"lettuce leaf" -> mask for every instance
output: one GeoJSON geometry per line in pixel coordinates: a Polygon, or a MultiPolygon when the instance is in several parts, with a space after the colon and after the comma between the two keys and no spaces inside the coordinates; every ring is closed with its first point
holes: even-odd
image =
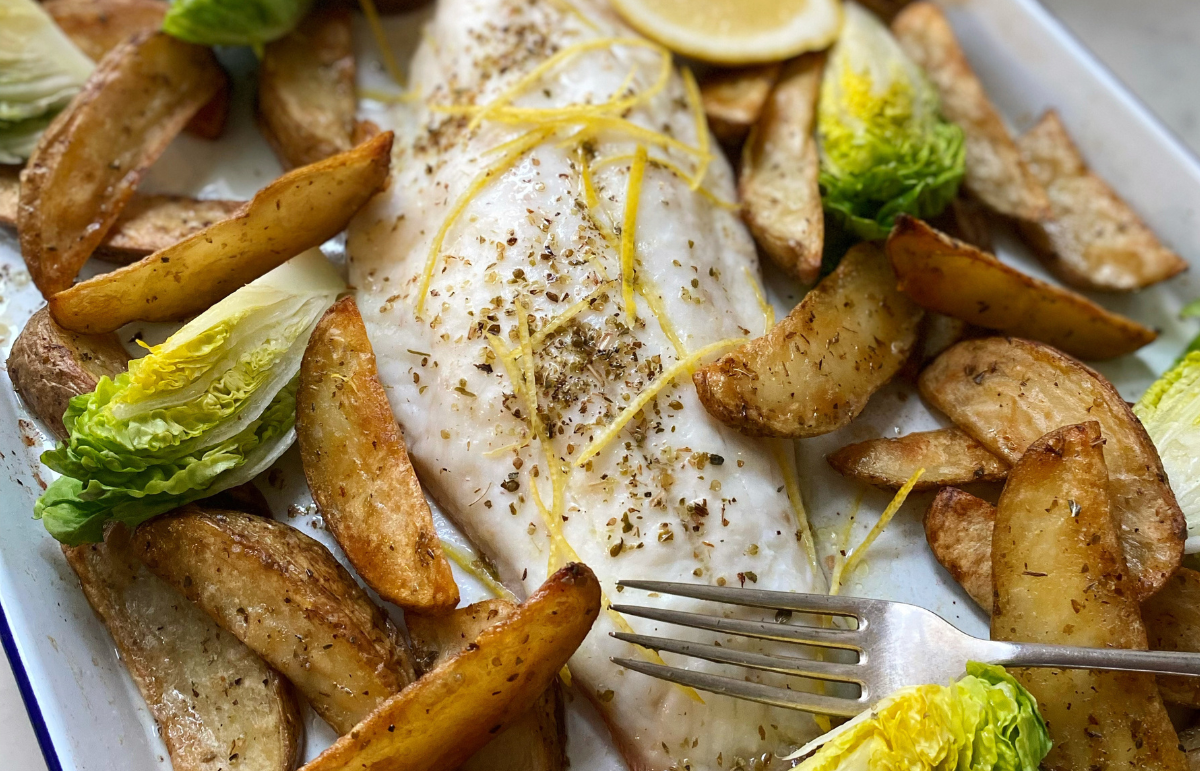
{"type": "Polygon", "coordinates": [[[906,54],[876,17],[851,1],[845,5],[845,20],[841,35],[829,55],[819,97],[817,129],[820,158],[819,180],[824,208],[854,234],[870,240],[886,237],[898,214],[905,213],[924,219],[940,213],[956,195],[966,165],[963,130],[941,118],[936,91],[922,70],[906,54]]]}
{"type": "Polygon", "coordinates": [[[1034,698],[1001,667],[970,662],[965,677],[949,686],[927,685],[901,689],[862,714],[799,750],[793,759],[817,751],[798,766],[798,771],[871,771],[891,769],[954,771],[1036,771],[1052,745],[1034,698]]]}
{"type": "Polygon", "coordinates": [[[113,380],[102,378],[93,392],[72,398],[63,420],[70,438],[42,455],[42,463],[64,476],[53,483],[39,499],[34,511],[54,537],[70,545],[102,539],[105,522],[114,518],[132,526],[184,503],[207,496],[249,480],[288,448],[294,435],[296,377],[307,341],[319,318],[344,286],[318,249],[308,251],[219,302],[141,358],[131,362],[128,371],[113,380]]]}
{"type": "Polygon", "coordinates": [[[186,41],[206,45],[246,45],[260,50],[263,45],[290,32],[307,13],[313,4],[313,0],[174,0],[164,19],[163,29],[169,34],[186,41]]]}

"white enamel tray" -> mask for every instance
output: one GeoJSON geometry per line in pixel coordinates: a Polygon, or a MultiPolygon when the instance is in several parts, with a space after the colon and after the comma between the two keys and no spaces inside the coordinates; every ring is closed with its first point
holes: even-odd
{"type": "MultiPolygon", "coordinates": [[[[30,516],[40,485],[37,456],[48,444],[44,434],[5,382],[0,397],[0,635],[50,771],[148,771],[171,766],[151,717],[116,656],[111,639],[88,606],[57,545],[30,516]]],[[[1165,241],[1190,261],[1200,260],[1200,165],[1097,60],[1034,0],[956,0],[946,9],[974,68],[1015,130],[1024,130],[1049,106],[1057,109],[1093,167],[1131,203],[1165,241]]],[[[847,483],[826,466],[824,454],[848,442],[934,427],[943,419],[930,415],[909,384],[896,384],[875,396],[865,413],[844,431],[797,444],[802,490],[824,554],[829,554],[858,495],[862,494],[855,544],[887,503],[887,495],[847,483]]],[[[224,52],[222,57],[241,85],[235,96],[235,118],[227,135],[216,144],[181,136],[155,166],[145,187],[206,197],[246,198],[280,172],[250,120],[253,58],[246,52],[224,52]]],[[[929,497],[914,495],[848,583],[850,593],[907,601],[930,608],[970,632],[986,635],[986,621],[936,564],[925,545],[919,517],[929,497]]],[[[1101,367],[1128,399],[1135,399],[1198,330],[1177,318],[1181,305],[1200,294],[1200,272],[1193,272],[1134,297],[1099,296],[1098,302],[1162,330],[1159,341],[1117,364],[1101,367]]],[[[27,279],[13,233],[0,229],[0,354],[6,357],[13,338],[42,300],[27,279]]],[[[292,513],[290,522],[330,544],[328,533],[318,527],[293,448],[263,488],[279,517],[292,513]]],[[[575,699],[570,724],[573,767],[582,771],[619,768],[621,764],[605,746],[603,730],[575,699]]],[[[388,20],[393,47],[403,56],[419,37],[419,18],[388,20]]],[[[1038,276],[1044,271],[1008,234],[1000,233],[1000,255],[1038,276]]],[[[380,74],[364,23],[354,29],[362,55],[362,80],[379,83],[380,74]]],[[[769,271],[766,284],[779,311],[787,312],[798,299],[796,288],[769,271]]],[[[306,757],[312,757],[334,739],[331,729],[309,714],[306,757]]],[[[464,600],[481,598],[481,589],[464,579],[464,600]]]]}

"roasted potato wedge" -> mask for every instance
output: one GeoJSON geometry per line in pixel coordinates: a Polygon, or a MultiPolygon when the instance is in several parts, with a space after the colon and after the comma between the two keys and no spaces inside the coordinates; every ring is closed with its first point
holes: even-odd
{"type": "MultiPolygon", "coordinates": [[[[558,681],[554,679],[532,708],[459,767],[460,771],[561,771],[566,768],[566,733],[563,697],[558,681]]],[[[420,670],[427,672],[465,650],[487,628],[506,621],[516,612],[518,606],[506,600],[494,599],[479,602],[441,617],[434,617],[406,614],[405,620],[420,670]]]]}
{"type": "Polygon", "coordinates": [[[79,270],[101,242],[133,194],[143,174],[190,119],[228,80],[209,48],[186,43],[161,32],[137,34],[105,56],[75,99],[50,125],[40,139],[20,179],[18,223],[21,251],[34,282],[47,299],[70,286],[79,270]]]}
{"type": "Polygon", "coordinates": [[[79,578],[86,598],[111,634],[122,659],[156,721],[176,771],[291,771],[297,763],[303,729],[299,708],[290,684],[238,639],[221,628],[174,589],[150,573],[133,552],[126,527],[118,525],[109,530],[104,543],[62,548],[67,561],[79,578]]]}
{"type": "MultiPolygon", "coordinates": [[[[925,516],[925,529],[927,540],[937,560],[982,608],[990,613],[993,600],[991,554],[996,508],[986,501],[954,488],[945,488],[935,497],[925,516]]],[[[1181,567],[1163,588],[1140,606],[1151,650],[1200,651],[1200,574],[1181,567]]],[[[1193,678],[1157,676],[1159,690],[1165,702],[1200,709],[1200,684],[1193,678]]]]}
{"type": "Polygon", "coordinates": [[[1187,263],[1177,254],[1165,246],[1110,186],[1090,170],[1055,112],[1049,110],[1037,124],[1019,139],[1019,147],[1031,171],[1047,191],[1050,203],[1049,216],[1041,221],[1020,223],[1022,234],[1051,270],[1064,281],[1081,288],[1102,291],[1133,291],[1172,277],[1187,268],[1187,263]]]}
{"type": "Polygon", "coordinates": [[[819,164],[814,129],[816,109],[824,62],[823,54],[809,54],[790,61],[784,67],[764,107],[755,131],[744,148],[739,190],[745,220],[759,245],[779,266],[805,283],[814,283],[819,276],[824,240],[824,218],[818,185],[819,164]]]}
{"type": "Polygon", "coordinates": [[[387,180],[393,134],[386,132],[348,152],[287,173],[262,190],[236,214],[138,262],[82,282],[54,296],[50,302],[51,313],[62,326],[80,332],[96,333],[114,330],[131,321],[179,320],[202,310],[306,249],[316,247],[342,230],[349,220],[387,180]]]}
{"type": "Polygon", "coordinates": [[[804,437],[828,433],[848,423],[863,410],[870,396],[902,367],[915,343],[922,310],[895,288],[895,277],[879,247],[866,243],[851,248],[835,271],[814,288],[792,312],[765,335],[746,344],[697,371],[693,378],[701,401],[712,416],[748,435],[804,437]]]}
{"type": "MultiPolygon", "coordinates": [[[[1181,567],[1160,591],[1141,604],[1141,609],[1151,650],[1200,652],[1200,572],[1181,567]]],[[[1160,676],[1158,680],[1160,690],[1165,701],[1200,709],[1200,678],[1160,676]]]]}
{"type": "Polygon", "coordinates": [[[257,117],[261,131],[285,168],[304,166],[351,149],[355,127],[355,61],[351,36],[351,14],[347,7],[321,6],[311,11],[293,32],[267,45],[259,68],[257,117]]]}
{"type": "MultiPolygon", "coordinates": [[[[1082,646],[1146,649],[1147,639],[1109,504],[1106,464],[1099,422],[1058,427],[1032,444],[1013,468],[998,504],[992,550],[994,597],[991,629],[992,639],[1082,646]]],[[[1076,771],[1093,767],[1186,770],[1186,762],[1152,674],[1079,670],[1013,669],[1013,674],[1037,699],[1054,745],[1042,766],[1049,771],[1076,771]]]]}
{"type": "Polygon", "coordinates": [[[907,6],[892,22],[892,31],[905,51],[929,76],[939,93],[942,112],[947,119],[961,127],[965,136],[965,187],[976,197],[998,213],[1023,220],[1041,221],[1049,212],[1050,207],[1046,192],[1026,166],[1015,142],[967,60],[943,12],[932,2],[916,2],[907,6]]]}
{"type": "Polygon", "coordinates": [[[1014,464],[1037,438],[1056,428],[1087,420],[1099,421],[1106,440],[1104,451],[1108,469],[1111,509],[1116,519],[1137,597],[1144,599],[1157,591],[1180,564],[1185,532],[1184,517],[1169,486],[1157,452],[1145,430],[1113,386],[1099,374],[1050,347],[1030,341],[995,337],[964,341],[950,348],[922,373],[919,383],[921,394],[933,406],[945,413],[953,422],[1007,462],[1014,464]]]}
{"type": "MultiPolygon", "coordinates": [[[[183,196],[134,194],[93,254],[96,258],[124,265],[167,247],[219,221],[230,217],[245,202],[222,200],[199,200],[183,196]]],[[[16,228],[19,191],[19,171],[16,167],[0,166],[0,225],[16,228]]]]}
{"type": "Polygon", "coordinates": [[[113,378],[126,371],[130,357],[115,334],[83,335],[65,330],[53,321],[45,307],[32,316],[14,342],[7,361],[7,369],[14,388],[35,415],[60,439],[68,437],[62,419],[72,397],[93,391],[102,376],[113,378]]]}
{"type": "Polygon", "coordinates": [[[993,533],[995,522],[995,507],[989,503],[954,487],[948,487],[939,491],[926,511],[923,524],[927,540],[937,560],[980,607],[990,613],[993,599],[991,555],[993,533]]]}
{"type": "Polygon", "coordinates": [[[884,437],[848,445],[827,456],[828,463],[841,474],[875,486],[896,490],[903,486],[919,469],[924,468],[924,473],[913,489],[921,491],[981,481],[999,481],[1007,476],[1009,465],[961,430],[955,427],[890,438],[884,437]]]}
{"type": "Polygon", "coordinates": [[[1179,732],[1180,746],[1186,754],[1189,771],[1200,771],[1200,726],[1192,725],[1192,726],[1179,732]]]}
{"type": "Polygon", "coordinates": [[[425,771],[456,768],[481,749],[498,732],[504,730],[536,703],[590,630],[600,610],[600,587],[592,571],[582,564],[572,563],[555,572],[508,620],[485,629],[464,652],[449,659],[383,705],[314,760],[304,766],[303,771],[348,771],[369,768],[375,771],[425,771]]]}
{"type": "Polygon", "coordinates": [[[315,711],[342,735],[415,678],[408,648],[395,627],[325,547],[294,528],[277,521],[238,512],[187,506],[170,515],[153,519],[136,529],[133,538],[134,549],[151,571],[179,591],[288,678],[305,695],[315,711]]]}
{"type": "Polygon", "coordinates": [[[330,308],[312,332],[301,368],[297,400],[297,434],[305,477],[328,527],[363,580],[383,598],[408,610],[437,614],[451,611],[458,603],[459,591],[435,530],[431,512],[406,451],[406,447],[376,370],[375,357],[354,298],[346,297],[330,308]]]}
{"type": "Polygon", "coordinates": [[[1046,342],[1074,356],[1094,360],[1114,358],[1136,350],[1156,339],[1157,332],[1121,315],[1110,312],[1081,295],[1040,281],[1009,267],[991,255],[936,231],[925,223],[902,214],[888,238],[886,250],[902,290],[920,306],[983,327],[1046,342]]]}
{"type": "Polygon", "coordinates": [[[981,202],[968,194],[960,193],[941,214],[928,220],[930,225],[954,238],[972,245],[984,251],[991,251],[993,247],[991,217],[981,202]]]}
{"type": "MultiPolygon", "coordinates": [[[[137,33],[157,31],[161,27],[168,5],[160,0],[47,0],[42,6],[70,39],[92,60],[99,61],[112,49],[137,33]]],[[[227,79],[223,86],[189,121],[184,130],[202,138],[215,139],[221,135],[228,116],[231,87],[227,79]]]]}
{"type": "Polygon", "coordinates": [[[702,78],[699,85],[703,107],[713,134],[723,143],[736,147],[745,139],[751,128],[757,124],[769,96],[779,78],[781,63],[776,63],[736,68],[713,68],[702,78]]]}

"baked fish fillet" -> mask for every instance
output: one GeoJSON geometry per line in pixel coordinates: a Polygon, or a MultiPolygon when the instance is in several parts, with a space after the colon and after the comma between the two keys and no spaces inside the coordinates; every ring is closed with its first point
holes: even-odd
{"type": "MultiPolygon", "coordinates": [[[[735,197],[730,168],[710,143],[701,113],[665,52],[639,39],[599,7],[548,0],[442,0],[414,61],[410,87],[419,97],[408,138],[397,142],[391,184],[355,222],[349,236],[350,271],[391,401],[426,489],[519,593],[532,591],[563,561],[580,558],[600,576],[608,600],[720,613],[700,602],[616,591],[618,578],[643,578],[796,591],[819,590],[824,583],[800,538],[800,517],[790,504],[781,464],[792,464],[791,448],[741,436],[710,419],[696,397],[686,362],[706,361],[731,344],[762,333],[765,322],[754,245],[729,202],[735,197]]],[[[654,657],[608,636],[621,629],[749,648],[751,642],[609,614],[602,617],[569,665],[574,685],[598,707],[631,770],[733,769],[785,754],[815,734],[807,715],[683,689],[619,667],[609,657],[654,657]]]]}

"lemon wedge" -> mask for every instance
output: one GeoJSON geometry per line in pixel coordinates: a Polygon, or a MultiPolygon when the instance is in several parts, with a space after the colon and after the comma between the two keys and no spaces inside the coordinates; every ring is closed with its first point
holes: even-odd
{"type": "Polygon", "coordinates": [[[781,60],[806,52],[827,48],[837,36],[842,20],[841,0],[611,0],[625,21],[646,36],[680,54],[716,64],[739,65],[781,60]]]}

